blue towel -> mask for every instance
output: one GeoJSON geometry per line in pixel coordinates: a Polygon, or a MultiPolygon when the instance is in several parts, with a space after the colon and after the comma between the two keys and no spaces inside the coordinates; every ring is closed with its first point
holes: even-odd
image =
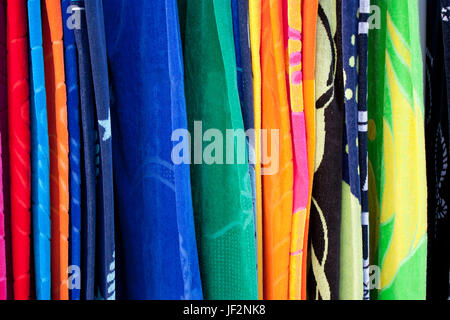
{"type": "Polygon", "coordinates": [[[81,198],[80,135],[80,116],[77,59],[74,34],[73,29],[69,29],[67,21],[69,21],[70,16],[78,13],[72,10],[70,0],[62,0],[61,5],[63,21],[64,43],[65,74],[67,94],[67,108],[68,120],[69,142],[69,157],[70,173],[69,177],[70,183],[70,209],[69,213],[70,221],[69,250],[69,264],[73,269],[73,274],[69,273],[69,289],[71,300],[80,300],[80,288],[76,287],[80,280],[80,276],[76,271],[80,266],[80,259],[81,237],[80,233],[81,227],[81,198]]]}
{"type": "Polygon", "coordinates": [[[137,0],[130,6],[126,0],[110,0],[104,2],[106,31],[112,98],[111,111],[113,131],[119,133],[113,140],[115,186],[118,227],[118,297],[122,299],[202,299],[202,293],[193,218],[189,164],[174,165],[171,159],[172,148],[179,142],[171,142],[172,132],[177,129],[187,129],[187,122],[184,89],[183,62],[176,0],[153,1],[137,0]]]}
{"type": "Polygon", "coordinates": [[[110,102],[106,48],[105,31],[102,0],[91,0],[85,2],[85,8],[91,60],[92,74],[93,79],[98,126],[99,152],[100,150],[99,161],[98,195],[97,224],[97,254],[96,259],[98,274],[96,277],[96,290],[97,298],[111,300],[115,300],[115,246],[114,223],[114,203],[113,180],[112,145],[111,122],[110,102]]]}
{"type": "Polygon", "coordinates": [[[31,66],[30,79],[30,96],[31,100],[30,113],[31,137],[32,201],[33,240],[34,254],[34,263],[36,294],[37,300],[51,300],[50,235],[51,228],[50,223],[50,178],[49,155],[49,142],[47,122],[47,111],[45,85],[44,60],[42,42],[42,32],[40,0],[28,0],[27,5],[28,7],[30,59],[31,66]]]}
{"type": "Polygon", "coordinates": [[[96,213],[96,188],[95,155],[96,151],[95,140],[96,135],[94,93],[88,40],[84,7],[84,1],[72,1],[73,4],[84,10],[78,10],[80,19],[78,28],[74,29],[75,38],[78,56],[78,64],[80,95],[81,119],[82,135],[83,147],[82,151],[83,157],[82,166],[82,191],[81,195],[82,203],[82,244],[81,267],[82,276],[81,279],[81,297],[86,300],[90,300],[94,299],[95,259],[96,213]]]}

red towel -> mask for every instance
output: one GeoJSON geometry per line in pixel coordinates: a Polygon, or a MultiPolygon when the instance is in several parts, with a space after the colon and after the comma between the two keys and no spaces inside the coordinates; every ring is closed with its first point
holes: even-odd
{"type": "Polygon", "coordinates": [[[29,90],[28,67],[28,42],[26,0],[7,0],[7,55],[8,89],[8,111],[11,185],[11,215],[14,291],[15,300],[28,300],[30,295],[30,204],[31,200],[30,193],[31,172],[30,167],[30,138],[29,115],[29,90]]]}

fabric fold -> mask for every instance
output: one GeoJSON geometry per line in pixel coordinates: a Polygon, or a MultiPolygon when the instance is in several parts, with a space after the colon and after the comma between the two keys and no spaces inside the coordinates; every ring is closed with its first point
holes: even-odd
{"type": "Polygon", "coordinates": [[[7,207],[5,204],[8,196],[5,176],[8,169],[6,165],[7,148],[8,128],[7,124],[8,118],[7,114],[8,106],[7,70],[6,32],[6,0],[1,0],[0,3],[0,120],[0,203],[0,300],[6,300],[8,295],[8,279],[6,258],[7,242],[6,227],[9,217],[5,212],[7,207]]]}
{"type": "Polygon", "coordinates": [[[86,18],[91,62],[97,120],[97,128],[99,151],[98,158],[100,162],[98,166],[99,172],[97,178],[97,218],[96,225],[97,229],[96,234],[97,240],[96,262],[98,273],[96,277],[96,297],[100,299],[115,300],[115,239],[113,175],[112,150],[112,136],[111,123],[110,100],[106,46],[105,29],[103,13],[103,5],[101,0],[85,1],[86,18]]]}
{"type": "Polygon", "coordinates": [[[253,83],[253,114],[255,134],[255,201],[256,217],[255,221],[257,242],[256,240],[257,252],[258,276],[258,298],[262,300],[264,291],[263,276],[264,272],[263,255],[263,230],[262,193],[261,158],[261,123],[262,119],[261,100],[262,97],[261,92],[262,88],[261,71],[260,51],[261,45],[261,0],[249,0],[249,25],[251,56],[253,83]]]}
{"type": "Polygon", "coordinates": [[[289,100],[294,164],[293,171],[293,205],[290,250],[289,273],[289,299],[294,300],[301,300],[301,290],[304,280],[302,270],[304,240],[307,215],[307,208],[309,185],[306,134],[306,127],[304,109],[303,82],[303,67],[302,54],[303,50],[302,35],[303,30],[302,21],[302,1],[298,0],[294,1],[284,1],[284,39],[289,61],[287,71],[287,88],[289,100]]]}
{"type": "Polygon", "coordinates": [[[96,138],[95,115],[94,92],[87,31],[86,16],[84,8],[84,1],[72,1],[71,4],[75,6],[75,10],[79,13],[79,26],[74,29],[75,42],[77,51],[79,83],[81,134],[82,145],[81,152],[82,157],[81,172],[81,198],[82,202],[81,211],[81,223],[82,227],[81,248],[81,288],[80,297],[85,300],[93,300],[95,296],[94,281],[95,277],[96,227],[96,215],[97,208],[96,185],[96,138]]]}
{"type": "Polygon", "coordinates": [[[81,227],[81,188],[80,135],[80,109],[77,62],[77,55],[73,28],[76,28],[76,21],[71,21],[71,16],[78,13],[72,9],[76,8],[71,5],[70,0],[61,0],[61,6],[63,22],[65,72],[66,77],[68,128],[69,136],[69,165],[70,169],[69,182],[70,188],[69,193],[70,199],[69,210],[70,214],[69,249],[69,263],[72,267],[73,273],[69,272],[71,277],[70,300],[80,300],[80,290],[77,285],[81,281],[80,276],[75,273],[80,266],[80,259],[81,237],[80,233],[81,227]]]}
{"type": "Polygon", "coordinates": [[[50,156],[51,240],[52,298],[56,300],[68,300],[68,263],[69,213],[69,161],[68,156],[69,150],[67,120],[67,101],[65,80],[64,63],[63,32],[60,0],[44,0],[42,9],[43,41],[45,72],[45,77],[47,104],[50,156]]]}
{"type": "Polygon", "coordinates": [[[340,260],[339,300],[362,300],[363,296],[363,249],[362,242],[361,209],[360,171],[359,160],[358,121],[358,72],[357,68],[358,46],[358,11],[359,5],[358,0],[344,0],[342,4],[342,47],[343,69],[345,103],[345,116],[344,139],[342,147],[343,162],[342,167],[342,192],[340,260]]]}
{"type": "Polygon", "coordinates": [[[28,0],[27,4],[28,12],[30,58],[30,111],[31,133],[31,189],[33,233],[34,259],[34,264],[36,296],[37,300],[51,300],[51,246],[50,242],[51,236],[50,205],[50,178],[49,141],[47,119],[47,110],[45,86],[44,61],[42,42],[41,2],[39,0],[28,0]]]}
{"type": "Polygon", "coordinates": [[[264,223],[264,298],[270,300],[287,299],[289,292],[289,270],[293,200],[293,156],[291,130],[286,82],[285,57],[283,29],[282,2],[273,0],[262,0],[261,32],[262,100],[262,129],[265,130],[262,142],[263,219],[264,223]]]}

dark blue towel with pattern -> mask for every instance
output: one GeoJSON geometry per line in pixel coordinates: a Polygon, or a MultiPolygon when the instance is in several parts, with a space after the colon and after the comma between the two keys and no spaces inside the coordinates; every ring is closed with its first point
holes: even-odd
{"type": "Polygon", "coordinates": [[[113,172],[112,151],[112,138],[110,102],[107,57],[106,50],[105,29],[103,13],[103,5],[101,0],[90,0],[85,2],[85,7],[91,62],[97,120],[99,152],[99,168],[97,184],[97,236],[96,265],[97,269],[96,278],[96,297],[100,299],[115,300],[115,247],[114,214],[113,172]]]}
{"type": "Polygon", "coordinates": [[[75,6],[72,6],[70,0],[61,0],[61,6],[63,21],[63,29],[64,35],[63,39],[64,45],[65,74],[67,97],[68,132],[69,134],[69,159],[70,173],[69,177],[70,187],[70,199],[69,216],[70,220],[69,241],[69,264],[71,268],[69,271],[69,291],[71,300],[80,300],[80,291],[79,284],[81,279],[78,271],[80,267],[81,257],[81,236],[80,232],[81,228],[81,190],[80,135],[80,105],[78,79],[78,64],[74,33],[73,27],[69,20],[72,15],[77,14],[75,6]]]}
{"type": "Polygon", "coordinates": [[[95,146],[96,137],[94,91],[93,84],[86,21],[84,6],[84,1],[72,1],[72,4],[77,5],[76,11],[79,19],[79,24],[74,30],[75,39],[78,56],[78,65],[80,97],[81,122],[82,134],[82,162],[81,167],[82,177],[81,181],[82,225],[81,286],[81,298],[85,300],[93,300],[94,296],[96,225],[96,170],[95,165],[96,145],[95,146]]]}

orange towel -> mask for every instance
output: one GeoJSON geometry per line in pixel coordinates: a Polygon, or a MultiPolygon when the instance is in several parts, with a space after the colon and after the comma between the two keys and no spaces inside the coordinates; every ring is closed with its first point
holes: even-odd
{"type": "MultiPolygon", "coordinates": [[[[309,186],[306,221],[303,248],[302,279],[306,279],[307,268],[307,258],[308,236],[310,209],[312,188],[314,173],[315,151],[315,63],[316,31],[318,8],[318,0],[307,0],[302,2],[303,42],[303,83],[304,101],[306,124],[307,151],[308,157],[309,186]]],[[[306,300],[306,281],[303,281],[301,299],[306,300]]]]}
{"type": "Polygon", "coordinates": [[[290,121],[290,112],[288,102],[286,84],[286,71],[283,33],[282,2],[278,0],[263,0],[261,25],[262,30],[261,53],[262,77],[262,128],[268,131],[262,137],[263,153],[262,162],[263,170],[264,262],[264,299],[288,299],[288,286],[290,242],[293,202],[293,160],[290,121]],[[279,140],[272,141],[272,130],[279,130],[279,140]],[[279,158],[275,153],[278,145],[279,158]],[[273,163],[266,163],[271,159],[273,163]]]}
{"type": "Polygon", "coordinates": [[[45,74],[48,114],[48,124],[50,151],[50,181],[51,203],[51,247],[52,299],[59,300],[68,300],[68,239],[69,217],[68,212],[69,202],[68,175],[69,171],[68,156],[68,141],[66,95],[64,67],[63,44],[62,40],[63,34],[60,0],[45,0],[42,12],[43,16],[42,22],[43,26],[43,45],[45,60],[45,74]]]}

